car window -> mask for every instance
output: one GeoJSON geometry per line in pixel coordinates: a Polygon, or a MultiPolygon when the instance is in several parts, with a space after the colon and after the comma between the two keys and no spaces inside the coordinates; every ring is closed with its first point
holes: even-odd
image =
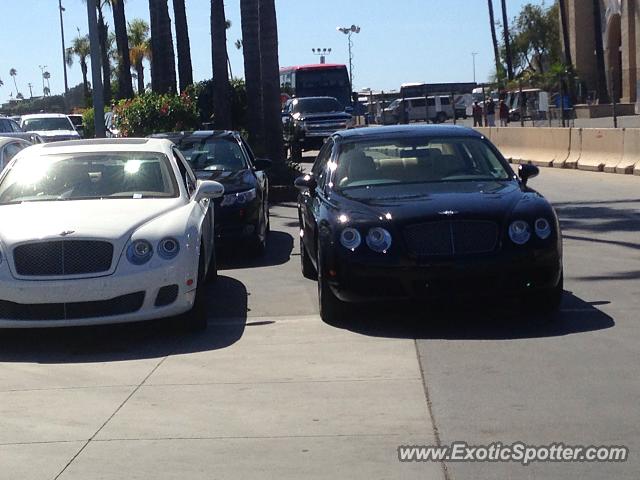
{"type": "Polygon", "coordinates": [[[253,152],[247,142],[242,138],[240,139],[241,143],[249,159],[251,164],[254,165],[255,160],[255,156],[253,152]]]}
{"type": "Polygon", "coordinates": [[[312,172],[315,178],[320,189],[324,189],[324,188],[328,174],[327,166],[330,159],[334,143],[333,139],[329,138],[325,143],[321,149],[319,154],[312,168],[312,172]]]}
{"type": "Polygon", "coordinates": [[[183,156],[177,147],[173,147],[174,156],[181,175],[181,180],[187,191],[189,196],[191,197],[195,191],[197,184],[197,180],[195,175],[189,165],[189,164],[183,156]]]}
{"type": "Polygon", "coordinates": [[[25,131],[43,131],[66,130],[75,130],[70,120],[66,117],[34,117],[23,120],[23,127],[25,131]]]}
{"type": "Polygon", "coordinates": [[[3,153],[2,157],[5,164],[9,162],[17,153],[24,149],[27,145],[20,142],[12,142],[4,146],[3,153]]]}
{"type": "Polygon", "coordinates": [[[178,148],[193,170],[219,171],[235,171],[247,168],[246,157],[240,145],[236,139],[232,137],[216,137],[211,136],[202,138],[194,137],[189,137],[178,142],[177,144],[178,148]]]}
{"type": "Polygon", "coordinates": [[[0,118],[0,132],[5,133],[10,132],[13,130],[11,128],[8,120],[3,118],[0,118]]]}
{"type": "Polygon", "coordinates": [[[9,125],[13,131],[13,132],[18,133],[22,132],[22,130],[20,127],[16,122],[12,120],[8,120],[9,124],[9,125]]]}

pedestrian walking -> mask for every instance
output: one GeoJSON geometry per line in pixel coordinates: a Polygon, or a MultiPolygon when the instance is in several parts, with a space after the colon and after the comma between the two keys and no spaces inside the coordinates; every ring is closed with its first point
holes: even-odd
{"type": "Polygon", "coordinates": [[[486,101],[485,109],[486,107],[487,123],[488,124],[485,126],[494,127],[496,126],[495,121],[495,103],[491,97],[486,101]]]}
{"type": "Polygon", "coordinates": [[[477,101],[473,103],[472,112],[474,124],[473,127],[482,127],[483,123],[482,119],[483,111],[482,113],[482,108],[477,101]]]}
{"type": "Polygon", "coordinates": [[[509,109],[507,105],[504,100],[500,100],[499,106],[499,110],[500,126],[504,127],[508,126],[509,120],[509,109]]]}

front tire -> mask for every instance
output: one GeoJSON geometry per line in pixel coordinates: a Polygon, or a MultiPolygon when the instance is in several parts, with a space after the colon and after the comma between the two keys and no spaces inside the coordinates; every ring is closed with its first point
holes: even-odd
{"type": "Polygon", "coordinates": [[[552,288],[540,291],[527,297],[526,302],[529,311],[538,314],[552,314],[557,312],[560,307],[564,290],[563,273],[561,275],[557,286],[552,288]]]}
{"type": "Polygon", "coordinates": [[[317,280],[318,286],[319,312],[322,320],[331,325],[338,325],[342,323],[346,320],[347,312],[346,303],[337,298],[331,289],[326,279],[326,275],[321,266],[321,261],[319,258],[318,265],[318,273],[317,280]]]}
{"type": "MultiPolygon", "coordinates": [[[[200,332],[205,330],[208,324],[207,320],[205,298],[204,292],[205,288],[205,265],[204,250],[201,249],[199,258],[198,277],[194,303],[191,309],[180,316],[181,325],[189,332],[200,332]]],[[[214,255],[211,259],[215,259],[214,255]]]]}
{"type": "Polygon", "coordinates": [[[317,272],[309,255],[305,246],[302,238],[300,238],[300,248],[301,268],[303,277],[312,280],[317,280],[318,276],[317,272]]]}

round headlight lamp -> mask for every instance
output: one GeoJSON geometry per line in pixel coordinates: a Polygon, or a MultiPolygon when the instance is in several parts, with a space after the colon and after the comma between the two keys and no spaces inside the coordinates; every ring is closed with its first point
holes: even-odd
{"type": "Polygon", "coordinates": [[[509,236],[511,240],[515,243],[519,245],[523,245],[527,243],[531,236],[531,231],[530,227],[528,223],[522,220],[516,220],[510,224],[509,229],[509,236]]]}
{"type": "Polygon", "coordinates": [[[392,243],[392,238],[390,233],[385,229],[380,227],[370,228],[366,238],[366,242],[370,249],[376,252],[381,253],[385,253],[390,247],[392,243]]]}
{"type": "Polygon", "coordinates": [[[346,227],[341,233],[340,238],[340,242],[342,246],[352,251],[356,249],[361,243],[361,236],[357,229],[350,227],[346,227]]]}

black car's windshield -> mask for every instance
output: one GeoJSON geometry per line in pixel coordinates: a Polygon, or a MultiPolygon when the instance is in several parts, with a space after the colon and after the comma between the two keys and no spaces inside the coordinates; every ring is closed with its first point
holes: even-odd
{"type": "Polygon", "coordinates": [[[178,195],[177,185],[168,160],[163,154],[151,152],[102,152],[100,153],[81,153],[38,156],[29,156],[18,159],[6,173],[0,183],[0,204],[6,204],[22,202],[90,199],[107,198],[137,198],[174,197],[178,195]]]}
{"type": "Polygon", "coordinates": [[[335,188],[339,190],[354,187],[365,187],[373,185],[457,181],[506,180],[510,178],[508,170],[484,141],[475,137],[433,138],[415,137],[409,138],[363,141],[343,144],[340,151],[334,182],[335,188]]]}
{"type": "Polygon", "coordinates": [[[73,130],[73,127],[69,119],[64,117],[47,117],[45,118],[35,118],[25,119],[22,126],[25,131],[42,131],[65,130],[73,130]]]}
{"type": "Polygon", "coordinates": [[[239,144],[234,138],[224,137],[214,137],[196,138],[191,137],[176,143],[178,147],[194,170],[204,170],[215,171],[219,170],[228,171],[234,171],[248,168],[242,149],[239,144]]]}
{"type": "Polygon", "coordinates": [[[338,101],[334,98],[302,98],[298,99],[294,102],[293,109],[293,113],[321,113],[338,112],[343,111],[343,109],[338,101]]]}

